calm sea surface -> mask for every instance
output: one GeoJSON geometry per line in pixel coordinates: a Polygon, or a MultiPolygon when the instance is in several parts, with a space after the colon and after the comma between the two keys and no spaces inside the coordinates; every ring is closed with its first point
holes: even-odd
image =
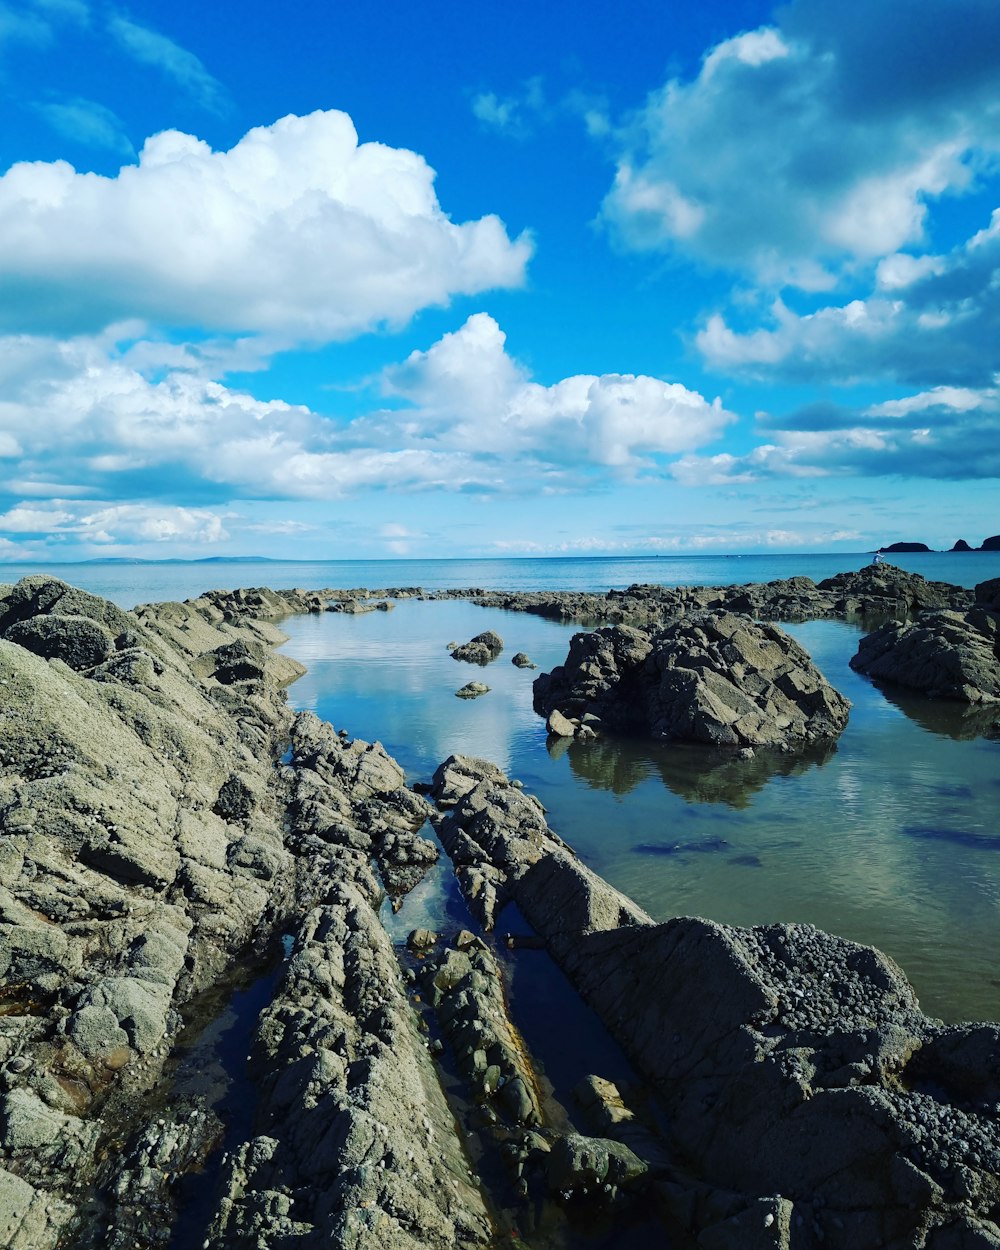
{"type": "MultiPolygon", "coordinates": [[[[427,590],[469,587],[521,590],[548,589],[606,590],[641,583],[724,585],[805,575],[817,580],[870,563],[870,554],[810,554],[776,555],[526,559],[335,561],[330,562],[223,560],[160,563],[104,562],[61,564],[0,564],[0,581],[11,582],[31,573],[46,573],[133,608],[137,603],[192,598],[206,590],[267,585],[276,589],[422,586],[427,590]]],[[[969,586],[1000,575],[1000,553],[929,553],[889,557],[899,566],[929,578],[969,586]]]]}
{"type": "MultiPolygon", "coordinates": [[[[1000,1018],[1000,746],[954,706],[884,692],[848,668],[860,631],[837,621],[788,626],[830,680],[853,704],[849,724],[835,747],[801,758],[720,759],[698,748],[608,742],[548,747],[544,724],[531,710],[532,671],[513,668],[508,657],[522,649],[545,670],[564,660],[572,628],[523,614],[481,609],[469,603],[401,601],[392,613],[326,614],[288,619],[286,649],[310,667],[289,693],[294,705],[316,711],[356,737],[381,740],[414,780],[425,779],[451,751],[491,758],[542,799],[552,825],[592,866],[659,918],[691,913],[740,924],[801,920],[881,948],[900,963],[916,987],[925,1011],[949,1019],[1000,1018]],[[465,640],[486,628],[497,629],[507,646],[498,661],[483,670],[452,660],[445,644],[465,640]],[[472,678],[486,681],[492,692],[474,702],[456,699],[453,692],[472,678]]],[[[42,570],[131,607],[138,602],[191,597],[208,588],[259,585],[309,587],[391,586],[604,589],[640,582],[727,584],[804,574],[817,579],[866,564],[869,556],[793,556],[295,563],[86,564],[6,568],[5,581],[42,570]]],[[[898,565],[935,579],[968,585],[1000,575],[1000,554],[895,556],[898,565]]],[[[401,929],[440,921],[457,907],[451,875],[440,866],[410,898],[396,922],[401,929]]]]}

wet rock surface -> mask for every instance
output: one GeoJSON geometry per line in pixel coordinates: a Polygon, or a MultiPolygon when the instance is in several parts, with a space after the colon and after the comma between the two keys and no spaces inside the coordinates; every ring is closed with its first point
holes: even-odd
{"type": "Polygon", "coordinates": [[[851,666],[873,678],[923,692],[932,697],[972,704],[994,704],[1000,702],[1000,578],[976,586],[976,603],[965,612],[941,610],[925,612],[914,623],[890,622],[862,639],[851,666]]]}
{"type": "Polygon", "coordinates": [[[308,914],[299,929],[284,980],[273,1003],[263,1012],[251,1057],[261,1090],[256,1133],[229,1158],[223,1180],[223,1195],[209,1231],[209,1244],[243,1248],[289,1243],[303,1247],[441,1248],[491,1245],[491,1225],[451,1113],[402,988],[399,966],[391,943],[362,888],[331,881],[322,904],[308,914]]]}
{"type": "Polygon", "coordinates": [[[826,681],[802,647],[776,626],[762,625],[731,613],[691,613],[652,633],[629,626],[615,626],[573,636],[566,663],[534,680],[534,710],[548,718],[549,731],[563,737],[593,736],[603,732],[647,735],[655,739],[691,741],[731,747],[792,746],[838,735],[846,723],[850,704],[826,681]]]}
{"type": "Polygon", "coordinates": [[[1000,1156],[1000,1027],[990,1024],[946,1027],[922,1014],[904,974],[883,954],[800,924],[741,929],[689,917],[656,924],[576,860],[550,832],[529,799],[491,765],[454,756],[435,774],[439,837],[496,881],[545,940],[549,950],[655,1087],[669,1116],[668,1148],[683,1168],[660,1184],[661,1195],[703,1246],[826,1245],[860,1250],[890,1247],[995,1245],[999,1240],[1000,1156]]]}

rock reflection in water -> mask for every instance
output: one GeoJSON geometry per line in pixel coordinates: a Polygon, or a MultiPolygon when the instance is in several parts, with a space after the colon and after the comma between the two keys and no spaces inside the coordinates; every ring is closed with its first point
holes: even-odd
{"type": "Polygon", "coordinates": [[[888,702],[900,710],[920,727],[935,734],[960,741],[968,741],[978,738],[1000,738],[1000,704],[970,707],[967,703],[932,698],[880,682],[874,684],[888,702]]]}
{"type": "Polygon", "coordinates": [[[836,742],[822,740],[792,754],[758,748],[750,758],[742,758],[730,751],[686,743],[658,744],[632,739],[601,738],[595,741],[579,742],[566,739],[549,739],[549,754],[557,758],[566,752],[573,774],[593,788],[608,790],[617,795],[627,794],[649,777],[658,775],[669,789],[688,802],[712,804],[720,802],[737,809],[748,808],[753,795],[763,789],[773,778],[799,776],[811,769],[826,764],[837,752],[836,742]]]}

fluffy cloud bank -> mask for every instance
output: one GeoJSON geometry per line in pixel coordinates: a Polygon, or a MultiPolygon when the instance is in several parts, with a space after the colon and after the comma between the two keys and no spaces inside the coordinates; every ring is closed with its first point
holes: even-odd
{"type": "Polygon", "coordinates": [[[125,165],[114,179],[77,171],[64,161],[16,163],[0,180],[0,328],[40,333],[85,334],[132,316],[160,324],[268,334],[284,341],[324,341],[348,337],[382,324],[401,325],[422,307],[446,304],[452,296],[521,284],[532,246],[527,235],[512,241],[497,216],[456,224],[437,203],[433,171],[419,154],[374,143],[360,143],[349,116],[327,110],[253,129],[229,151],[217,152],[194,136],[168,130],[147,140],[135,165],[125,165]]]}
{"type": "Polygon", "coordinates": [[[203,375],[170,345],[131,341],[119,330],[66,340],[27,335],[0,338],[0,490],[11,502],[0,521],[0,534],[74,534],[100,544],[124,529],[144,539],[175,538],[208,543],[225,537],[224,518],[211,510],[233,499],[325,500],[369,489],[430,490],[529,493],[648,470],[663,472],[657,460],[702,447],[716,438],[733,418],[723,407],[675,383],[630,375],[574,376],[543,387],[506,351],[504,334],[490,316],[476,313],[460,329],[386,372],[381,388],[397,405],[348,422],[279,401],[263,402],[203,375]]]}
{"type": "Polygon", "coordinates": [[[826,289],[850,266],[884,257],[923,239],[928,199],[972,187],[979,166],[1000,149],[1000,6],[977,0],[915,6],[905,0],[846,0],[834,8],[823,0],[795,0],[781,11],[780,24],[736,35],[710,50],[693,80],[672,79],[652,95],[621,133],[615,182],[602,207],[604,219],[627,248],[666,250],[749,273],[760,282],[826,289]]]}
{"type": "Polygon", "coordinates": [[[815,404],[783,417],[760,415],[758,428],[773,439],[745,455],[686,456],[674,463],[670,470],[676,479],[688,485],[708,485],[772,477],[863,476],[897,475],[915,478],[964,481],[1000,477],[1000,391],[996,386],[980,389],[940,386],[924,392],[854,410],[829,403],[815,404]]]}

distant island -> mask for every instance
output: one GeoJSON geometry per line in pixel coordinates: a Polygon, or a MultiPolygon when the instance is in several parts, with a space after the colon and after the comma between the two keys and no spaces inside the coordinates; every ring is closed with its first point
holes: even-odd
{"type": "MultiPolygon", "coordinates": [[[[1000,534],[986,538],[979,548],[972,547],[963,539],[958,539],[948,553],[959,553],[980,551],[987,552],[995,552],[1000,551],[1000,534]]],[[[883,554],[902,553],[930,553],[934,550],[925,544],[918,542],[896,542],[877,549],[883,554]]]]}

